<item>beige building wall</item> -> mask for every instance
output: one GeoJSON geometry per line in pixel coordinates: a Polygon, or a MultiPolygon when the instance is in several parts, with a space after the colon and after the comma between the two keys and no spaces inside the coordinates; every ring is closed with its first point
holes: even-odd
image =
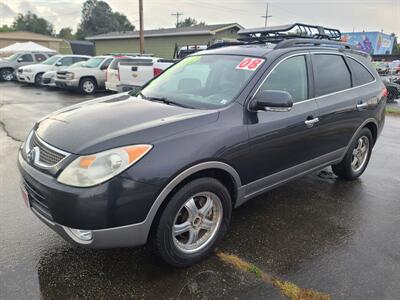
{"type": "Polygon", "coordinates": [[[62,39],[53,38],[53,37],[35,33],[22,31],[17,32],[0,32],[0,48],[8,46],[17,42],[26,42],[30,41],[34,42],[43,46],[54,50],[60,53],[60,46],[63,41],[62,39]]]}

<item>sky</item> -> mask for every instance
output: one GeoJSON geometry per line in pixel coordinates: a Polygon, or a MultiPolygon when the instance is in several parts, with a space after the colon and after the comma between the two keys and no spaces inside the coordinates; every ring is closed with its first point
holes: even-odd
{"type": "MultiPolygon", "coordinates": [[[[236,22],[247,28],[264,26],[265,19],[260,16],[265,15],[267,1],[269,5],[269,13],[268,25],[288,24],[298,22],[321,25],[340,29],[342,32],[355,31],[382,31],[388,33],[395,33],[400,37],[400,0],[270,0],[144,0],[144,21],[145,29],[149,29],[173,27],[177,19],[170,14],[177,12],[185,14],[180,18],[191,17],[208,24],[229,23],[236,22]]],[[[13,19],[17,13],[25,13],[29,10],[53,23],[57,32],[60,28],[70,26],[75,30],[80,20],[81,8],[84,0],[0,0],[0,25],[5,24],[11,25],[13,19]]],[[[125,14],[131,22],[138,28],[138,0],[106,0],[113,10],[125,14]]]]}

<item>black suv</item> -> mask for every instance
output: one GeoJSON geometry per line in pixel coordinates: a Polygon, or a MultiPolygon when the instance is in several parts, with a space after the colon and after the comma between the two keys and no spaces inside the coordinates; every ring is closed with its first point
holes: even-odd
{"type": "Polygon", "coordinates": [[[242,30],[240,45],[222,47],[197,53],[182,60],[148,83],[140,92],[114,95],[86,102],[60,110],[37,122],[19,152],[18,165],[23,178],[22,189],[27,204],[38,217],[67,240],[80,246],[100,248],[136,246],[151,242],[162,258],[173,266],[187,266],[209,255],[228,229],[232,209],[270,189],[310,172],[332,165],[333,172],[341,179],[350,180],[358,178],[366,168],[374,145],[383,127],[386,90],[368,56],[334,40],[340,33],[325,28],[308,26],[319,31],[315,34],[290,33],[293,28],[308,25],[297,24],[258,30],[242,30]]]}

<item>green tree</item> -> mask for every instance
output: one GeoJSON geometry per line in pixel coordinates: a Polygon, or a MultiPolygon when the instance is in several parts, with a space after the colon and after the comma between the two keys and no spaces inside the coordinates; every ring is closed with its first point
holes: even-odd
{"type": "Polygon", "coordinates": [[[0,28],[0,32],[9,32],[14,30],[6,24],[3,24],[0,28]]]}
{"type": "Polygon", "coordinates": [[[65,27],[61,29],[60,28],[59,34],[58,32],[57,37],[62,39],[71,40],[75,39],[75,36],[72,31],[74,30],[70,27],[65,27]]]}
{"type": "Polygon", "coordinates": [[[45,19],[37,16],[37,15],[29,11],[25,14],[26,15],[19,13],[15,18],[11,27],[14,31],[27,31],[48,35],[53,35],[54,31],[54,28],[52,24],[45,19]]]}
{"type": "Polygon", "coordinates": [[[176,25],[177,28],[182,27],[189,27],[199,25],[206,25],[204,21],[199,22],[194,18],[189,17],[187,18],[186,18],[182,21],[181,21],[177,24],[176,25]]]}
{"type": "Polygon", "coordinates": [[[115,31],[121,31],[134,30],[134,26],[130,23],[126,16],[118,12],[113,12],[111,8],[107,3],[103,1],[93,0],[88,0],[84,2],[82,9],[82,17],[76,33],[77,38],[82,39],[88,36],[110,32],[115,31]]]}

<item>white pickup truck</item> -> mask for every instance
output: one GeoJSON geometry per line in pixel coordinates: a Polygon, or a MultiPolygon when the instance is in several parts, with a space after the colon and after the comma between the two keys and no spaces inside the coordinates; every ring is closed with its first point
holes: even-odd
{"type": "Polygon", "coordinates": [[[163,72],[167,68],[175,63],[177,61],[159,58],[149,57],[142,57],[136,58],[126,62],[120,62],[118,68],[118,76],[117,80],[120,81],[115,85],[118,92],[123,92],[133,90],[138,90],[145,84],[149,81],[163,72]]]}

